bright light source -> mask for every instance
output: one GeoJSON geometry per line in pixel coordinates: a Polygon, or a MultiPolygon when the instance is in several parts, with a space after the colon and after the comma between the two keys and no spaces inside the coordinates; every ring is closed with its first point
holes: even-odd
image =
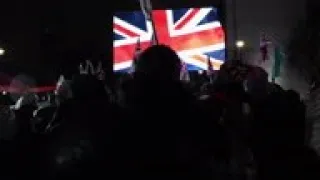
{"type": "Polygon", "coordinates": [[[2,48],[0,48],[0,56],[5,54],[5,50],[2,48]]]}
{"type": "Polygon", "coordinates": [[[8,93],[5,91],[3,91],[2,94],[5,95],[8,93]]]}
{"type": "Polygon", "coordinates": [[[240,40],[236,42],[237,49],[238,48],[243,48],[245,46],[245,42],[240,40]]]}

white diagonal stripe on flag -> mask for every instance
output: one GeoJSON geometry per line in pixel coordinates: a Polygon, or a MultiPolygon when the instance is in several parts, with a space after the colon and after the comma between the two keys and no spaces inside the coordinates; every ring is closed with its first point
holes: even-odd
{"type": "Polygon", "coordinates": [[[190,28],[186,28],[182,30],[173,30],[169,33],[173,36],[178,36],[194,33],[199,31],[212,30],[216,28],[222,27],[221,23],[218,21],[214,21],[216,22],[205,24],[207,25],[203,25],[196,27],[190,28]]]}
{"type": "Polygon", "coordinates": [[[181,30],[193,28],[195,28],[210,12],[211,10],[212,12],[212,8],[201,8],[203,9],[199,9],[201,10],[194,16],[192,18],[181,30]]]}
{"type": "Polygon", "coordinates": [[[145,34],[146,32],[138,28],[135,27],[137,26],[133,26],[126,22],[114,16],[113,19],[113,23],[121,26],[134,33],[139,35],[141,34],[145,34]]]}
{"type": "MultiPolygon", "coordinates": [[[[185,22],[185,19],[196,9],[192,8],[188,10],[179,20],[175,23],[173,28],[176,29],[176,27],[180,25],[184,20],[185,22]]],[[[171,13],[173,13],[172,10],[171,13]]],[[[173,20],[173,15],[172,18],[173,20]]]]}

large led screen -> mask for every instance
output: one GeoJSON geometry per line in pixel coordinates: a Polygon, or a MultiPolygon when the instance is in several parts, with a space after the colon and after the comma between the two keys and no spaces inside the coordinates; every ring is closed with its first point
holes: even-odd
{"type": "MultiPolygon", "coordinates": [[[[153,10],[152,17],[155,31],[157,35],[159,44],[166,44],[175,50],[179,55],[183,61],[187,64],[188,70],[206,70],[207,68],[208,60],[210,59],[213,65],[214,69],[218,70],[220,66],[225,60],[225,34],[218,16],[216,8],[210,7],[206,7],[204,8],[187,8],[179,9],[153,10]]],[[[113,24],[114,44],[113,51],[114,71],[128,71],[132,65],[138,40],[140,39],[139,45],[142,50],[147,48],[152,45],[153,29],[152,23],[146,19],[142,11],[135,11],[131,12],[116,12],[113,17],[113,24]]]]}

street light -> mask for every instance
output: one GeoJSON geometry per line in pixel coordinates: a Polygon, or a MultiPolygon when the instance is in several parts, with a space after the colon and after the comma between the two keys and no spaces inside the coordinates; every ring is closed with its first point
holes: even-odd
{"type": "Polygon", "coordinates": [[[5,54],[5,50],[2,48],[0,48],[0,56],[4,55],[5,54]]]}
{"type": "Polygon", "coordinates": [[[236,44],[238,55],[239,60],[242,62],[243,57],[241,56],[243,56],[242,53],[242,49],[245,45],[245,42],[241,40],[238,40],[236,43],[236,44]]]}
{"type": "Polygon", "coordinates": [[[236,44],[237,48],[239,48],[239,49],[244,47],[245,46],[245,42],[241,40],[237,41],[236,44]]]}

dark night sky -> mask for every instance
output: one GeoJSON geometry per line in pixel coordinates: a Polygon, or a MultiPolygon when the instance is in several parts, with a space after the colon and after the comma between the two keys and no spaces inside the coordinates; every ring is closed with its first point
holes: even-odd
{"type": "Polygon", "coordinates": [[[3,19],[0,34],[1,45],[10,51],[7,57],[9,62],[17,62],[22,65],[30,67],[49,66],[57,64],[69,64],[79,56],[90,56],[90,54],[98,54],[101,49],[107,42],[107,26],[110,19],[108,9],[104,10],[99,5],[77,2],[77,4],[60,1],[42,2],[38,3],[20,2],[19,3],[10,1],[3,5],[0,14],[1,19],[3,19]],[[93,49],[98,52],[93,52],[93,49]]]}

